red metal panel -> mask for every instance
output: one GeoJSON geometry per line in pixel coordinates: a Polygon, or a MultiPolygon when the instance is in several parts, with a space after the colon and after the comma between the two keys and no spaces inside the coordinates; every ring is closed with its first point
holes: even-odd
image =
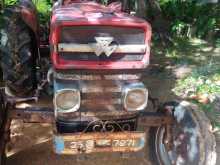
{"type": "Polygon", "coordinates": [[[20,0],[18,5],[20,8],[21,15],[22,19],[29,27],[35,34],[37,40],[38,39],[39,41],[39,35],[38,37],[39,29],[39,24],[37,16],[37,10],[35,6],[32,1],[22,0],[20,0]]]}
{"type": "Polygon", "coordinates": [[[23,7],[21,10],[22,18],[27,25],[33,30],[33,32],[37,34],[38,28],[38,24],[36,15],[35,11],[28,9],[23,7]]]}
{"type": "MultiPolygon", "coordinates": [[[[95,3],[76,3],[66,7],[62,7],[54,11],[54,13],[51,22],[51,34],[50,39],[53,46],[59,44],[59,37],[60,31],[63,26],[80,26],[84,25],[91,26],[95,25],[96,26],[108,26],[127,27],[140,28],[144,30],[146,35],[145,36],[145,43],[150,46],[151,36],[151,26],[145,21],[141,19],[133,17],[121,12],[115,12],[111,14],[110,11],[112,10],[107,7],[104,7],[95,3]],[[102,16],[98,16],[97,17],[98,13],[106,13],[102,16]]],[[[105,69],[141,69],[146,68],[149,63],[149,59],[150,53],[148,50],[146,53],[142,61],[128,61],[130,62],[108,61],[101,62],[93,61],[72,61],[60,59],[59,60],[57,52],[53,51],[52,50],[51,55],[54,67],[57,69],[105,69]]]]}

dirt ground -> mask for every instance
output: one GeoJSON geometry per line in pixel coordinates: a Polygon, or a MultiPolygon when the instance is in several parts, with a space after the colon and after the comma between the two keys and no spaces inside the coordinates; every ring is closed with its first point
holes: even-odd
{"type": "MultiPolygon", "coordinates": [[[[116,153],[112,154],[95,154],[88,156],[84,157],[68,156],[58,156],[53,153],[51,138],[52,134],[52,129],[50,125],[46,124],[24,124],[20,121],[16,120],[18,121],[13,121],[12,127],[11,141],[8,145],[8,156],[7,165],[74,165],[104,165],[102,164],[109,165],[150,165],[148,156],[142,152],[137,153],[128,155],[124,155],[116,153]]],[[[152,96],[159,98],[163,102],[172,99],[176,97],[171,90],[174,87],[176,75],[174,75],[170,68],[165,65],[161,65],[157,64],[158,59],[157,61],[152,60],[152,64],[150,68],[146,70],[146,73],[144,74],[143,79],[150,92],[152,96]]],[[[177,68],[175,74],[184,74],[186,72],[190,71],[183,68],[177,68]]],[[[163,62],[166,63],[166,61],[163,62]]]]}

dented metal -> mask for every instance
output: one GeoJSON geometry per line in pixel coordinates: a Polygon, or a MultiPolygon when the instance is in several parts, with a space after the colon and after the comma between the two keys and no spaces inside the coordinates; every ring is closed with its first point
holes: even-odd
{"type": "Polygon", "coordinates": [[[19,108],[11,109],[9,112],[9,118],[14,119],[20,119],[27,123],[54,123],[55,121],[54,113],[53,109],[48,108],[44,107],[41,108],[37,107],[29,107],[25,108],[19,108]]]}

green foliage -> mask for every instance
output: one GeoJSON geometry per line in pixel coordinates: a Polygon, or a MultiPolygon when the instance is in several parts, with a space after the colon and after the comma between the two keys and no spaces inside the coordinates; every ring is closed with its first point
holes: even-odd
{"type": "Polygon", "coordinates": [[[183,95],[188,96],[196,94],[207,94],[211,96],[216,94],[219,93],[220,93],[220,65],[215,63],[211,63],[207,65],[194,69],[190,75],[183,79],[178,80],[177,83],[176,87],[174,90],[177,95],[183,95]]]}
{"type": "Polygon", "coordinates": [[[215,32],[220,30],[220,25],[218,24],[220,21],[220,5],[216,4],[199,4],[197,1],[193,0],[160,0],[161,7],[163,12],[163,14],[171,23],[171,30],[174,35],[176,35],[190,37],[193,35],[200,38],[205,38],[211,32],[215,32]]]}
{"type": "Polygon", "coordinates": [[[102,5],[103,4],[107,4],[108,0],[101,0],[102,5]]]}
{"type": "Polygon", "coordinates": [[[173,41],[174,45],[169,47],[164,51],[166,56],[174,67],[174,71],[179,68],[185,68],[189,69],[187,74],[182,75],[182,78],[178,79],[173,90],[174,93],[179,96],[188,98],[188,97],[196,95],[204,95],[212,96],[220,92],[220,46],[217,40],[215,47],[209,44],[209,43],[203,40],[198,39],[194,38],[190,39],[175,38],[173,41]]]}
{"type": "Polygon", "coordinates": [[[190,24],[184,22],[179,20],[177,20],[172,23],[171,31],[179,36],[185,36],[185,34],[188,38],[189,34],[190,24]]]}
{"type": "Polygon", "coordinates": [[[5,6],[12,6],[16,4],[17,2],[17,0],[5,0],[5,6]]]}
{"type": "Polygon", "coordinates": [[[48,22],[50,18],[51,8],[52,4],[50,0],[33,0],[33,2],[35,5],[38,11],[38,13],[41,25],[42,24],[44,24],[48,22]]]}

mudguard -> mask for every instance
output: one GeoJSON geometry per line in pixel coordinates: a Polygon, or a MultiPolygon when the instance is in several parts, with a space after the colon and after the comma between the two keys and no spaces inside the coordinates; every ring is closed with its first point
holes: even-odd
{"type": "Polygon", "coordinates": [[[37,10],[35,6],[31,0],[19,0],[18,5],[20,9],[22,19],[29,27],[34,33],[36,37],[37,41],[38,40],[39,24],[37,16],[37,10]]]}

